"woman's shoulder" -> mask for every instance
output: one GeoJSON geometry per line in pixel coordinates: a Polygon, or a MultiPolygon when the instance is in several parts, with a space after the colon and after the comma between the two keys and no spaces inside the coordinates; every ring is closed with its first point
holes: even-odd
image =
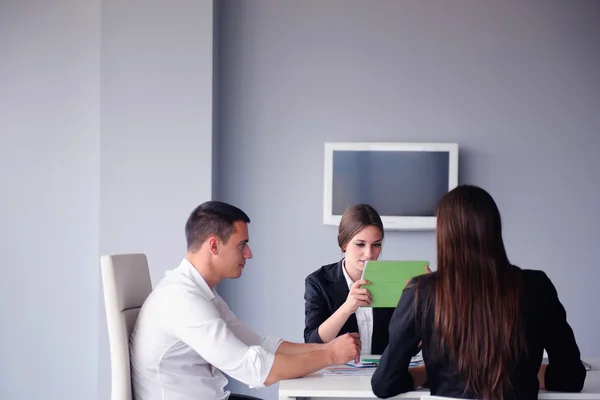
{"type": "Polygon", "coordinates": [[[311,273],[306,277],[306,281],[317,281],[321,282],[325,280],[331,280],[336,274],[336,269],[340,267],[341,260],[333,263],[324,265],[315,271],[311,273]]]}
{"type": "Polygon", "coordinates": [[[419,287],[419,289],[424,288],[432,288],[435,284],[437,277],[437,271],[433,271],[430,273],[426,273],[415,277],[409,282],[409,286],[419,287]]]}
{"type": "Polygon", "coordinates": [[[545,272],[541,270],[527,269],[522,269],[518,267],[514,266],[513,267],[518,269],[522,273],[523,281],[524,288],[526,293],[534,291],[537,292],[541,291],[546,292],[555,293],[556,289],[555,289],[554,285],[549,277],[545,272]]]}
{"type": "Polygon", "coordinates": [[[422,274],[411,279],[407,285],[404,291],[412,292],[417,295],[422,300],[429,297],[435,293],[435,286],[437,278],[437,271],[433,271],[430,273],[422,274]]]}

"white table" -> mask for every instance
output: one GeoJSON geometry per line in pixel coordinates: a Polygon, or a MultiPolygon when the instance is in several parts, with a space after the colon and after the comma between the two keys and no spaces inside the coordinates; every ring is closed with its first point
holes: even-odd
{"type": "MultiPolygon", "coordinates": [[[[289,400],[301,398],[320,399],[345,398],[367,398],[372,399],[376,398],[371,389],[371,376],[348,376],[313,374],[306,377],[281,381],[279,385],[279,400],[289,400]]],[[[581,393],[564,393],[540,391],[539,399],[566,400],[600,400],[600,359],[585,359],[592,366],[592,370],[587,372],[584,388],[581,393]]],[[[423,389],[405,393],[393,398],[396,399],[420,399],[421,395],[429,394],[428,390],[423,389]]]]}

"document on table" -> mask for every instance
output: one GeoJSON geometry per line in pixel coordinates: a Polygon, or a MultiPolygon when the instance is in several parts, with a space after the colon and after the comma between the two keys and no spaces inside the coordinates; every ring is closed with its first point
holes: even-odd
{"type": "MultiPolygon", "coordinates": [[[[359,363],[352,361],[344,365],[331,366],[320,371],[320,374],[325,375],[333,375],[356,376],[369,376],[373,374],[378,364],[379,356],[370,356],[373,358],[366,357],[359,363]],[[375,360],[376,357],[377,362],[368,362],[363,360],[375,360]]],[[[409,365],[411,367],[423,364],[422,352],[419,352],[416,356],[412,357],[411,361],[409,365]]]]}
{"type": "Polygon", "coordinates": [[[375,367],[365,368],[359,368],[354,366],[344,365],[337,366],[332,366],[324,369],[320,371],[322,375],[332,375],[355,376],[372,376],[375,370],[375,367]]]}
{"type": "MultiPolygon", "coordinates": [[[[360,365],[373,365],[373,364],[377,365],[380,361],[381,355],[375,355],[365,354],[360,356],[360,365]]],[[[409,365],[410,367],[421,365],[423,361],[422,351],[419,351],[416,355],[412,357],[409,365]]]]}

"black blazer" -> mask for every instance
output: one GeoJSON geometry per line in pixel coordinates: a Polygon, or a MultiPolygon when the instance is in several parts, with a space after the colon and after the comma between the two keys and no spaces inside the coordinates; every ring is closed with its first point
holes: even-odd
{"type": "MultiPolygon", "coordinates": [[[[514,391],[504,399],[533,400],[538,398],[539,385],[537,376],[545,348],[550,361],[545,373],[545,388],[552,391],[575,392],[581,391],[586,377],[586,372],[580,358],[580,352],[575,340],[573,332],[566,319],[566,311],[559,300],[555,287],[543,271],[522,270],[524,289],[520,307],[527,354],[518,359],[510,379],[514,391]]],[[[377,397],[387,398],[413,389],[413,380],[408,370],[411,356],[421,339],[428,382],[432,395],[466,398],[473,398],[473,394],[465,393],[465,382],[460,379],[456,365],[449,355],[440,353],[432,343],[433,321],[435,310],[435,283],[437,272],[412,279],[418,284],[418,305],[429,304],[428,313],[415,313],[415,288],[410,286],[404,290],[390,324],[390,342],[372,378],[372,390],[377,397]]]]}
{"type": "MultiPolygon", "coordinates": [[[[342,269],[342,261],[322,267],[305,278],[305,321],[304,338],[306,343],[323,343],[318,333],[319,326],[325,321],[346,301],[349,291],[342,269]]],[[[372,346],[369,354],[382,354],[388,343],[388,326],[395,308],[373,308],[373,323],[372,346]]],[[[358,332],[357,318],[353,313],[340,330],[337,336],[349,333],[358,332]]]]}

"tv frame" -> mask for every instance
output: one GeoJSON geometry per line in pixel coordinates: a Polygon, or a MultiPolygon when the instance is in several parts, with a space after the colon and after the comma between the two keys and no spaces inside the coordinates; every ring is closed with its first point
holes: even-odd
{"type": "MultiPolygon", "coordinates": [[[[449,153],[448,184],[448,192],[458,185],[458,143],[421,143],[399,142],[325,142],[324,170],[323,224],[338,226],[342,216],[333,214],[332,210],[333,170],[333,151],[440,151],[449,153]]],[[[381,215],[385,230],[430,230],[436,228],[436,216],[399,216],[381,215]]]]}

